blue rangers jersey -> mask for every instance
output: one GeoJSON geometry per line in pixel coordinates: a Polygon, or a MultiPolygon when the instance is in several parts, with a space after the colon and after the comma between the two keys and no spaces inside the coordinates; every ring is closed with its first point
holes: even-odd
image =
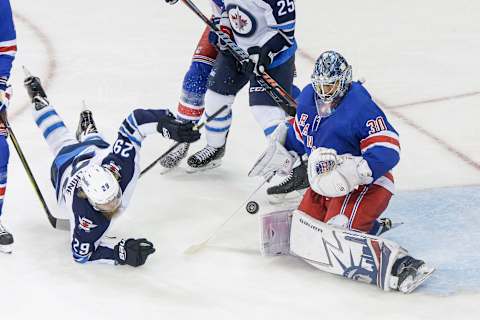
{"type": "Polygon", "coordinates": [[[52,181],[60,208],[70,213],[71,231],[71,248],[74,260],[80,263],[95,261],[100,262],[115,263],[113,246],[105,241],[105,235],[113,221],[106,219],[103,214],[95,210],[81,193],[78,186],[82,169],[91,164],[108,165],[120,174],[119,183],[123,193],[121,206],[116,216],[120,216],[128,205],[140,173],[139,153],[143,139],[148,135],[157,131],[158,120],[167,114],[168,110],[150,110],[136,109],[124,120],[119,130],[117,139],[112,147],[97,134],[80,143],[67,146],[61,149],[52,164],[51,173],[52,181]]]}
{"type": "Polygon", "coordinates": [[[362,156],[367,162],[373,174],[374,184],[380,185],[394,194],[393,177],[389,171],[399,162],[400,146],[398,133],[388,121],[385,115],[372,99],[370,95],[360,82],[353,82],[348,91],[335,110],[330,116],[322,118],[318,115],[315,96],[316,94],[311,84],[305,87],[300,96],[295,119],[293,125],[289,128],[285,146],[289,150],[294,150],[300,155],[311,153],[313,149],[320,147],[336,149],[338,155],[349,153],[355,156],[362,156]]]}
{"type": "Polygon", "coordinates": [[[6,81],[8,80],[12,67],[12,63],[14,59],[17,49],[16,42],[16,33],[13,21],[11,8],[9,0],[0,0],[0,85],[6,85],[6,81]]]}
{"type": "Polygon", "coordinates": [[[275,54],[272,64],[268,67],[273,68],[280,65],[290,59],[295,53],[297,46],[294,35],[295,25],[295,0],[224,0],[225,8],[228,14],[232,29],[234,33],[236,43],[245,50],[255,46],[263,47],[270,40],[276,36],[274,43],[270,43],[275,54]]]}

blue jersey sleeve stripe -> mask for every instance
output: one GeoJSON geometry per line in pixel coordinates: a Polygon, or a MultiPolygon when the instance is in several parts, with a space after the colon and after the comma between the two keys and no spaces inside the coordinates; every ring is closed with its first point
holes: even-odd
{"type": "Polygon", "coordinates": [[[45,130],[43,134],[45,138],[46,139],[47,139],[49,135],[57,129],[60,128],[65,127],[64,123],[62,122],[58,122],[51,125],[45,130]]]}
{"type": "Polygon", "coordinates": [[[139,146],[141,146],[141,142],[137,140],[134,136],[129,134],[122,128],[120,128],[119,133],[123,135],[126,138],[133,142],[139,146]]]}
{"type": "Polygon", "coordinates": [[[271,26],[272,29],[279,30],[293,30],[295,27],[295,22],[292,23],[284,24],[273,26],[271,26]]]}
{"type": "Polygon", "coordinates": [[[53,110],[49,110],[51,111],[46,112],[36,119],[36,124],[39,126],[46,120],[50,117],[55,115],[59,115],[53,110]]]}

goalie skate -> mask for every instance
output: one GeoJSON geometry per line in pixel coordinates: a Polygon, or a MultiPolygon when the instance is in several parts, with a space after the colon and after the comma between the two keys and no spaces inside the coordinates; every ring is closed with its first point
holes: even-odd
{"type": "Polygon", "coordinates": [[[293,169],[288,176],[287,176],[278,184],[267,189],[268,201],[273,204],[289,201],[297,201],[302,197],[309,185],[307,172],[305,164],[302,162],[301,164],[293,169]]]}
{"type": "Polygon", "coordinates": [[[208,145],[188,158],[187,162],[188,166],[187,172],[192,173],[200,171],[204,171],[206,170],[215,168],[221,165],[221,160],[225,153],[225,146],[218,148],[216,148],[208,145]]]}
{"type": "Polygon", "coordinates": [[[435,268],[430,267],[425,264],[422,260],[415,259],[409,256],[407,256],[400,259],[395,263],[394,268],[397,268],[397,273],[396,280],[394,276],[391,280],[398,281],[397,286],[397,290],[405,294],[408,294],[412,292],[426,280],[428,279],[435,270],[435,268]]]}
{"type": "Polygon", "coordinates": [[[4,226],[3,226],[0,221],[0,252],[7,253],[11,253],[12,251],[13,244],[14,242],[12,234],[6,230],[4,226]]]}
{"type": "Polygon", "coordinates": [[[161,173],[163,174],[167,173],[178,166],[180,163],[186,156],[188,152],[190,144],[188,143],[180,143],[178,146],[169,153],[164,156],[159,162],[162,168],[163,169],[161,173]]]}

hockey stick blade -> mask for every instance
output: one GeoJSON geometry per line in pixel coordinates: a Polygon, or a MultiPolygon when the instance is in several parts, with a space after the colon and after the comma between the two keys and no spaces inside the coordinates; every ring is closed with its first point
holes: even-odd
{"type": "Polygon", "coordinates": [[[56,229],[65,230],[70,230],[70,221],[67,219],[63,219],[55,218],[51,213],[40,189],[32,172],[23,152],[17,139],[7,119],[2,116],[2,120],[6,127],[10,138],[18,155],[27,175],[36,194],[43,208],[52,227],[56,229]]]}
{"type": "Polygon", "coordinates": [[[193,245],[187,248],[183,253],[187,255],[192,255],[198,252],[206,247],[208,243],[212,240],[225,225],[232,220],[237,213],[240,212],[251,199],[269,180],[274,175],[272,175],[266,180],[262,181],[262,183],[252,192],[249,195],[235,211],[221,224],[215,229],[211,233],[207,239],[202,242],[193,245]]]}
{"type": "Polygon", "coordinates": [[[184,254],[188,255],[192,255],[197,253],[197,252],[201,250],[205,247],[206,247],[207,243],[208,243],[209,239],[207,240],[197,244],[195,244],[187,248],[184,252],[184,254]]]}

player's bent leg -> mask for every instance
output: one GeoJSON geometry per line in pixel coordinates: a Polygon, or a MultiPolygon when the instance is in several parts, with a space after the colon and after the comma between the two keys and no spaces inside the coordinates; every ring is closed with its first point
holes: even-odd
{"type": "Polygon", "coordinates": [[[186,171],[193,172],[213,168],[220,165],[225,152],[226,139],[231,125],[232,117],[231,106],[233,103],[235,96],[248,81],[248,77],[244,74],[238,71],[237,64],[233,57],[221,54],[217,58],[217,59],[208,80],[208,88],[205,97],[205,111],[207,116],[213,114],[226,104],[228,108],[205,126],[206,130],[205,134],[207,141],[207,146],[189,157],[187,162],[189,167],[186,171]]]}
{"type": "Polygon", "coordinates": [[[340,225],[345,228],[368,233],[376,228],[380,216],[387,207],[392,195],[388,190],[378,185],[373,184],[366,186],[362,186],[343,197],[331,198],[328,203],[328,207],[324,222],[329,223],[335,219],[337,222],[341,220],[337,216],[345,217],[343,218],[344,225],[340,225]]]}
{"type": "Polygon", "coordinates": [[[6,138],[6,134],[0,134],[0,252],[11,253],[14,240],[12,235],[3,225],[1,220],[3,211],[3,206],[6,189],[9,157],[9,147],[6,138]]]}
{"type": "MultiPolygon", "coordinates": [[[[204,110],[204,100],[207,87],[208,77],[212,69],[218,53],[216,49],[208,40],[209,28],[207,27],[202,34],[194,53],[190,67],[184,78],[182,88],[182,92],[177,109],[177,116],[180,120],[198,122],[203,114],[204,110]]],[[[169,153],[164,156],[159,162],[164,169],[163,174],[179,165],[181,161],[185,158],[188,152],[190,143],[181,143],[169,153]]]]}
{"type": "Polygon", "coordinates": [[[324,221],[327,210],[328,201],[327,198],[314,192],[311,188],[308,188],[303,197],[298,207],[298,210],[303,212],[320,221],[324,221]]]}
{"type": "Polygon", "coordinates": [[[228,96],[222,95],[211,90],[207,90],[206,97],[208,102],[206,113],[207,117],[216,112],[225,105],[229,106],[225,110],[205,125],[206,130],[205,133],[207,141],[207,146],[190,156],[187,162],[189,167],[189,172],[208,169],[216,167],[220,165],[225,152],[226,139],[232,120],[232,113],[231,106],[233,103],[235,96],[231,95],[228,96]]]}
{"type": "Polygon", "coordinates": [[[397,290],[406,293],[413,291],[419,285],[435,270],[429,267],[422,261],[411,257],[406,250],[393,241],[327,224],[317,220],[297,209],[293,214],[290,235],[290,252],[320,270],[355,280],[373,284],[386,291],[397,290]]]}

